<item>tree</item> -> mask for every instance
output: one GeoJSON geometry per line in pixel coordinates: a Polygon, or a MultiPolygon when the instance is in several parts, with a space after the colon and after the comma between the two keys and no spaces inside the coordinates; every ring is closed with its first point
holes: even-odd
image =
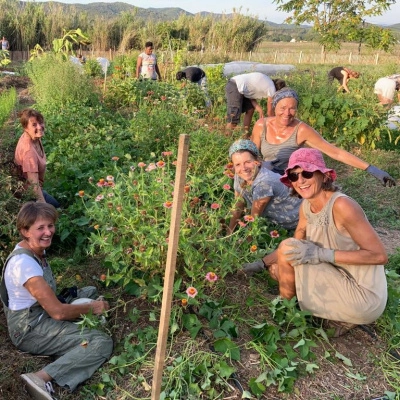
{"type": "Polygon", "coordinates": [[[273,0],[278,5],[277,10],[293,14],[284,22],[297,24],[312,23],[312,29],[319,34],[319,42],[322,46],[322,51],[329,50],[339,50],[342,42],[356,40],[363,41],[368,45],[372,47],[388,51],[395,42],[395,38],[392,32],[386,29],[376,27],[372,25],[365,25],[365,19],[369,17],[382,15],[384,11],[387,11],[391,5],[395,4],[396,0],[334,0],[321,2],[320,0],[273,0]]]}

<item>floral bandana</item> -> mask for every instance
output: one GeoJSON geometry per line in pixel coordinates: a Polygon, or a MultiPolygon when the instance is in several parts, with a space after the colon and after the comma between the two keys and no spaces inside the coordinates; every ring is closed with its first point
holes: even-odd
{"type": "Polygon", "coordinates": [[[297,103],[299,103],[299,99],[296,91],[288,87],[285,87],[275,93],[272,99],[272,107],[274,110],[276,106],[279,101],[285,98],[292,98],[296,99],[297,103]]]}
{"type": "Polygon", "coordinates": [[[247,151],[249,152],[257,158],[261,157],[260,156],[259,150],[253,141],[244,139],[240,139],[240,140],[235,141],[231,146],[229,150],[229,158],[231,159],[233,154],[239,151],[247,151]]]}

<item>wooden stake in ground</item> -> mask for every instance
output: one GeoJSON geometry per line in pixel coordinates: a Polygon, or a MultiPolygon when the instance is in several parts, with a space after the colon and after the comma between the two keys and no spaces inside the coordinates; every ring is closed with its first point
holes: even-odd
{"type": "Polygon", "coordinates": [[[154,369],[151,400],[159,400],[160,396],[162,377],[168,332],[171,309],[171,304],[173,293],[174,277],[175,273],[181,216],[188,156],[189,142],[189,136],[183,133],[179,138],[179,142],[177,164],[172,211],[169,235],[168,248],[165,273],[161,313],[154,369]]]}

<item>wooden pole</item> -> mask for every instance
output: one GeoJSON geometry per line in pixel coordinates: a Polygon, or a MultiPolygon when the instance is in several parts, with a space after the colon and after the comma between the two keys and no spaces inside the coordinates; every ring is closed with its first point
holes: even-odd
{"type": "Polygon", "coordinates": [[[179,138],[179,142],[176,174],[175,181],[173,203],[170,228],[169,234],[168,249],[166,264],[161,312],[154,369],[151,400],[159,400],[161,390],[162,376],[170,318],[172,297],[178,245],[179,235],[179,229],[181,217],[183,199],[188,156],[189,140],[189,136],[185,134],[181,134],[179,138]]]}

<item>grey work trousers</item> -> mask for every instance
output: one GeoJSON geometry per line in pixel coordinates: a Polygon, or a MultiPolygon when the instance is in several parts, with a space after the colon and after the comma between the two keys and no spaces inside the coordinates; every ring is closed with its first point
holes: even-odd
{"type": "MultiPolygon", "coordinates": [[[[27,332],[23,335],[23,339],[19,342],[17,347],[22,351],[37,355],[49,355],[58,357],[56,360],[45,367],[44,371],[53,378],[58,385],[72,391],[82,382],[91,377],[96,370],[110,357],[113,349],[113,342],[111,337],[104,333],[97,330],[85,329],[82,331],[79,325],[69,321],[60,321],[52,319],[45,311],[36,326],[31,325],[27,332]]],[[[91,286],[78,291],[78,297],[93,297],[94,293],[90,293],[91,286]]]]}

